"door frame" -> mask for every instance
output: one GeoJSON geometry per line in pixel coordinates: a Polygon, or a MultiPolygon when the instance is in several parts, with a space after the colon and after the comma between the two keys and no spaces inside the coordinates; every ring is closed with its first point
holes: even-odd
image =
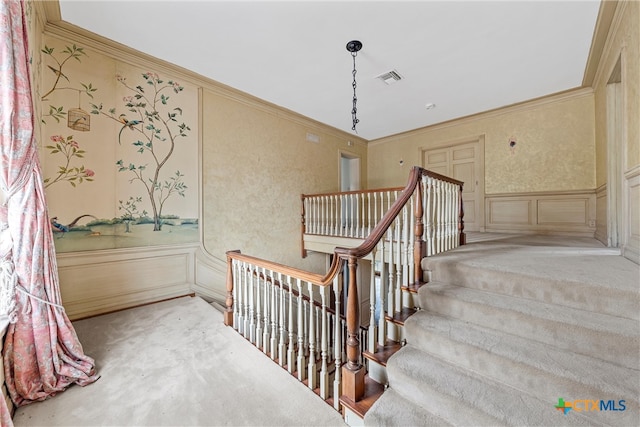
{"type": "Polygon", "coordinates": [[[351,152],[343,150],[339,150],[338,156],[339,166],[339,187],[341,192],[348,191],[356,191],[362,189],[361,170],[361,156],[351,152]],[[343,183],[346,182],[343,175],[344,173],[342,160],[345,159],[349,160],[350,168],[355,165],[357,170],[351,169],[348,179],[350,189],[346,191],[343,187],[343,183]]]}
{"type": "Polygon", "coordinates": [[[439,141],[418,147],[420,159],[420,164],[424,166],[424,152],[429,150],[438,149],[451,148],[457,146],[474,143],[478,143],[478,157],[479,169],[476,175],[476,190],[478,193],[478,205],[476,213],[477,221],[480,233],[486,230],[485,215],[485,134],[474,136],[450,140],[439,141]]]}

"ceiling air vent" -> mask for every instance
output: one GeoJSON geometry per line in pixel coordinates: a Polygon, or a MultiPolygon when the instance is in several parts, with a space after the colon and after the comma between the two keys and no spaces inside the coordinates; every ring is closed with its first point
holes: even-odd
{"type": "Polygon", "coordinates": [[[394,70],[390,71],[382,74],[376,77],[388,85],[392,84],[402,79],[402,78],[398,72],[394,70]]]}

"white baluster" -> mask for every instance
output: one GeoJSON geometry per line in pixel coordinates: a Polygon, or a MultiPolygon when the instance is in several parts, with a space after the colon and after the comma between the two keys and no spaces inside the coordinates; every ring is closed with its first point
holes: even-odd
{"type": "Polygon", "coordinates": [[[278,356],[278,361],[280,366],[284,366],[285,360],[285,351],[286,347],[285,342],[285,284],[283,280],[283,274],[279,272],[279,279],[280,283],[279,292],[279,333],[278,356]]]}
{"type": "Polygon", "coordinates": [[[245,294],[245,300],[249,307],[248,316],[248,323],[246,327],[248,330],[248,338],[251,343],[255,344],[255,333],[256,327],[255,323],[254,294],[254,287],[255,289],[254,280],[253,267],[248,267],[247,280],[248,284],[246,293],[245,294]]]}
{"type": "Polygon", "coordinates": [[[459,247],[460,235],[458,224],[460,208],[460,187],[456,185],[454,193],[455,194],[454,201],[455,199],[454,218],[455,241],[455,247],[459,247]]]}
{"type": "Polygon", "coordinates": [[[447,212],[447,250],[453,249],[453,233],[454,235],[453,222],[454,194],[453,190],[454,186],[450,183],[447,183],[448,203],[447,202],[448,207],[447,212]]]}
{"type": "Polygon", "coordinates": [[[371,258],[370,289],[370,309],[369,332],[368,336],[369,340],[367,346],[369,352],[375,353],[376,347],[376,323],[375,318],[376,296],[376,271],[375,273],[377,245],[372,251],[371,254],[372,260],[371,258]]]}
{"type": "MultiPolygon", "coordinates": [[[[372,194],[373,198],[373,218],[371,215],[371,211],[370,209],[369,216],[368,235],[371,234],[372,227],[373,229],[377,223],[377,197],[378,193],[376,192],[375,192],[372,194]]],[[[370,203],[370,208],[371,206],[371,201],[370,203]]]]}
{"type": "Polygon", "coordinates": [[[288,337],[287,360],[287,369],[290,374],[293,374],[294,370],[294,366],[296,354],[295,352],[294,331],[293,300],[294,297],[292,284],[290,276],[287,276],[288,292],[288,337]]]}
{"type": "Polygon", "coordinates": [[[251,285],[251,266],[245,263],[245,277],[243,289],[244,303],[244,314],[243,335],[246,339],[249,337],[250,329],[249,327],[250,323],[250,317],[248,299],[249,292],[252,292],[251,285]]]}
{"type": "Polygon", "coordinates": [[[267,273],[266,269],[263,269],[263,275],[262,280],[263,286],[263,300],[262,304],[263,314],[262,337],[262,351],[266,354],[268,353],[270,334],[270,309],[269,311],[270,303],[270,290],[269,283],[267,280],[267,273]]]}
{"type": "Polygon", "coordinates": [[[413,197],[412,197],[410,205],[409,226],[409,239],[407,255],[409,268],[409,274],[408,276],[410,285],[414,283],[419,279],[415,275],[415,271],[414,266],[415,262],[413,254],[413,249],[415,245],[415,234],[416,220],[415,215],[416,203],[413,197]]]}
{"type": "Polygon", "coordinates": [[[298,295],[297,303],[298,301],[297,314],[298,347],[297,364],[298,380],[303,382],[306,378],[306,363],[304,347],[305,334],[304,323],[304,305],[302,289],[302,283],[301,279],[296,279],[297,283],[298,295]]]}
{"type": "Polygon", "coordinates": [[[275,273],[272,271],[270,271],[271,286],[270,293],[270,310],[271,328],[270,341],[269,352],[272,360],[275,360],[277,348],[277,321],[278,317],[277,300],[277,288],[275,278],[275,273]]]}
{"type": "Polygon", "coordinates": [[[354,237],[359,238],[361,237],[363,229],[362,225],[362,221],[364,218],[364,211],[362,211],[363,206],[363,193],[357,193],[355,196],[356,202],[354,207],[356,220],[355,223],[355,233],[354,237]]]}
{"type": "Polygon", "coordinates": [[[333,289],[335,301],[335,309],[336,311],[334,327],[334,356],[335,364],[334,387],[333,394],[334,408],[339,411],[340,405],[339,398],[342,393],[341,376],[342,344],[342,329],[340,320],[341,310],[342,286],[341,275],[336,275],[333,282],[333,289]]]}
{"type": "Polygon", "coordinates": [[[435,213],[434,218],[435,224],[435,252],[436,254],[441,252],[441,239],[442,235],[441,228],[441,207],[442,203],[441,190],[441,186],[440,181],[434,180],[435,202],[435,213]]]}
{"type": "Polygon", "coordinates": [[[319,381],[320,393],[321,399],[326,400],[329,396],[329,385],[328,358],[328,326],[327,307],[326,303],[327,297],[327,287],[320,287],[322,309],[321,310],[321,327],[320,331],[321,335],[321,365],[319,381]]]}
{"type": "Polygon", "coordinates": [[[352,193],[350,194],[349,195],[349,237],[354,237],[354,221],[355,217],[354,206],[354,194],[352,193]]]}
{"type": "Polygon", "coordinates": [[[329,195],[331,196],[328,196],[328,230],[327,234],[329,235],[333,235],[334,227],[333,222],[334,224],[333,203],[333,196],[329,195]]]}
{"type": "Polygon", "coordinates": [[[425,225],[425,239],[427,250],[427,256],[433,255],[433,239],[432,220],[433,216],[432,203],[433,203],[432,196],[432,191],[431,178],[425,176],[424,179],[424,200],[425,198],[424,207],[424,212],[425,212],[423,221],[425,225]]]}
{"type": "MultiPolygon", "coordinates": [[[[392,319],[394,315],[395,307],[395,294],[394,290],[395,284],[395,275],[394,277],[395,268],[394,259],[396,255],[394,252],[395,247],[397,244],[394,240],[395,224],[395,220],[389,228],[389,251],[388,274],[388,288],[387,301],[386,314],[392,319]]],[[[389,340],[397,341],[397,337],[395,324],[390,321],[387,325],[387,334],[389,340]]]]}
{"type": "Polygon", "coordinates": [[[380,240],[379,246],[381,246],[380,275],[379,300],[378,305],[379,309],[378,326],[378,345],[384,346],[387,334],[387,323],[385,317],[386,309],[385,300],[386,288],[385,284],[388,278],[387,273],[386,248],[385,240],[384,238],[380,240]]]}
{"type": "Polygon", "coordinates": [[[233,279],[234,283],[233,292],[234,303],[233,307],[234,313],[234,321],[233,325],[234,329],[238,330],[239,332],[242,314],[241,311],[241,303],[242,275],[242,269],[239,261],[235,260],[232,260],[233,274],[233,279]]]}
{"type": "Polygon", "coordinates": [[[338,236],[345,236],[344,231],[345,231],[346,219],[346,205],[345,201],[346,199],[346,195],[340,195],[339,198],[340,204],[338,212],[339,212],[339,231],[338,236]]]}
{"type": "Polygon", "coordinates": [[[308,377],[308,387],[312,390],[316,388],[317,375],[316,374],[316,357],[315,353],[316,347],[315,314],[314,296],[314,288],[313,284],[309,282],[308,287],[309,296],[310,300],[309,305],[309,346],[308,377]]]}
{"type": "Polygon", "coordinates": [[[261,296],[263,292],[263,288],[261,282],[261,273],[260,268],[255,268],[255,301],[256,313],[255,342],[255,346],[260,349],[263,345],[263,325],[262,310],[263,300],[261,296]]]}
{"type": "Polygon", "coordinates": [[[395,221],[397,225],[396,226],[396,237],[397,241],[396,248],[396,255],[395,259],[396,265],[396,283],[394,289],[394,312],[399,312],[403,309],[401,308],[402,300],[401,289],[403,281],[403,271],[402,252],[403,246],[401,242],[402,236],[402,232],[403,224],[402,226],[401,216],[398,216],[395,221]]]}

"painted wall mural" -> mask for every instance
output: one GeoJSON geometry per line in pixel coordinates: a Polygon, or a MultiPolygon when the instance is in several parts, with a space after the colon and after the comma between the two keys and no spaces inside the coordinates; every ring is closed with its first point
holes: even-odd
{"type": "Polygon", "coordinates": [[[197,123],[197,88],[179,83],[173,78],[117,61],[107,56],[55,38],[47,38],[41,51],[42,59],[41,132],[42,136],[41,155],[51,223],[58,252],[68,252],[197,242],[199,238],[198,225],[198,162],[197,133],[190,128],[197,123]]]}

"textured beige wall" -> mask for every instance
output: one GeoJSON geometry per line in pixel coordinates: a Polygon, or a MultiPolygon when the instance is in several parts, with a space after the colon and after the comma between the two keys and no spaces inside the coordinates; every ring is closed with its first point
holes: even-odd
{"type": "Polygon", "coordinates": [[[576,190],[590,189],[595,187],[595,156],[593,124],[594,110],[593,96],[590,91],[581,90],[491,112],[421,129],[371,142],[369,150],[369,187],[404,185],[411,165],[421,165],[421,150],[451,142],[458,142],[473,139],[480,135],[485,135],[485,190],[486,194],[520,192],[576,190]],[[509,148],[510,137],[518,141],[514,151],[509,148]],[[404,166],[399,165],[400,159],[404,160],[404,166]]]}
{"type": "Polygon", "coordinates": [[[607,182],[607,125],[606,108],[607,104],[606,87],[617,61],[621,58],[623,86],[623,110],[625,115],[626,129],[626,136],[624,140],[626,161],[625,172],[640,164],[640,3],[635,1],[624,2],[624,8],[619,15],[619,23],[614,20],[602,60],[599,64],[594,84],[595,96],[595,122],[597,165],[597,187],[607,182]]]}
{"type": "MultiPolygon", "coordinates": [[[[203,109],[202,133],[203,213],[202,223],[204,248],[214,257],[225,260],[225,251],[239,249],[246,254],[317,272],[325,272],[324,257],[313,255],[303,260],[300,254],[300,194],[339,191],[339,163],[340,151],[347,151],[361,157],[363,166],[367,161],[366,145],[349,136],[319,125],[315,126],[291,114],[280,112],[275,108],[243,100],[242,97],[229,97],[204,89],[202,101],[203,109]],[[319,143],[306,141],[307,132],[319,136],[319,143]],[[353,147],[348,145],[348,140],[354,141],[353,147]]],[[[362,166],[361,182],[366,182],[366,168],[362,166]]]]}

